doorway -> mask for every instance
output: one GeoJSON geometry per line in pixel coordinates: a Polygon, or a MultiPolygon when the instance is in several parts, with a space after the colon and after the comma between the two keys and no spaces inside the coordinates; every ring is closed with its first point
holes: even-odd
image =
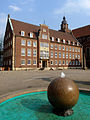
{"type": "Polygon", "coordinates": [[[47,61],[42,61],[42,67],[45,68],[47,67],[47,61]]]}

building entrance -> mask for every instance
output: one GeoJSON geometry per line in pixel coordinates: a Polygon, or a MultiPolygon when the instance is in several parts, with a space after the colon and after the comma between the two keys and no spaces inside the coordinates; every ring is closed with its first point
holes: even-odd
{"type": "Polygon", "coordinates": [[[42,67],[45,68],[47,67],[47,61],[42,61],[42,67]]]}
{"type": "Polygon", "coordinates": [[[87,47],[86,51],[87,49],[86,54],[86,64],[87,68],[90,68],[90,47],[87,47]]]}

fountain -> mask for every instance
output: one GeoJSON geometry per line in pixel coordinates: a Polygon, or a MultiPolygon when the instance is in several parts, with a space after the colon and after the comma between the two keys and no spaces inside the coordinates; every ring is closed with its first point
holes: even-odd
{"type": "Polygon", "coordinates": [[[62,74],[60,78],[58,78],[51,82],[48,88],[48,91],[40,91],[28,93],[24,93],[15,97],[10,98],[6,100],[4,98],[4,101],[0,103],[0,120],[90,120],[90,91],[88,92],[79,92],[77,86],[76,88],[76,84],[72,81],[66,78],[64,74],[62,74]],[[47,96],[48,94],[48,98],[47,100],[47,96]],[[66,116],[68,117],[63,117],[66,116]],[[50,104],[49,102],[50,100],[50,104]]]}
{"type": "Polygon", "coordinates": [[[79,90],[77,86],[73,81],[66,78],[65,77],[64,73],[61,73],[61,77],[58,78],[54,80],[49,84],[47,92],[48,96],[48,98],[49,100],[52,105],[53,107],[54,105],[54,113],[58,115],[64,116],[68,116],[72,114],[73,114],[73,112],[72,107],[77,103],[79,96],[79,90]]]}

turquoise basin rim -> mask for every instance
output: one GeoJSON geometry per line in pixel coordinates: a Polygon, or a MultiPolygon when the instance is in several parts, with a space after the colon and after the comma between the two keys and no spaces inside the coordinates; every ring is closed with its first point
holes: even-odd
{"type": "MultiPolygon", "coordinates": [[[[9,97],[9,96],[3,99],[4,98],[0,99],[3,101],[1,103],[0,101],[0,105],[5,104],[5,103],[15,99],[18,98],[23,97],[29,95],[33,95],[37,93],[40,94],[38,93],[43,93],[47,92],[46,88],[45,90],[39,90],[33,91],[29,91],[25,93],[26,92],[19,94],[21,95],[17,94],[19,95],[16,94],[12,96],[14,97],[9,97]]],[[[79,92],[84,93],[90,93],[90,90],[88,89],[79,89],[79,92]]]]}

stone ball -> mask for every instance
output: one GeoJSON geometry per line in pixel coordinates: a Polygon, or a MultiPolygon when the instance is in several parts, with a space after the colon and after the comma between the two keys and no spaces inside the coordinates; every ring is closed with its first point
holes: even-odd
{"type": "Polygon", "coordinates": [[[56,79],[51,82],[48,87],[47,93],[49,101],[52,105],[54,108],[61,110],[66,110],[71,108],[77,103],[79,96],[79,90],[77,86],[74,81],[70,80],[66,78],[62,78],[60,77],[56,79]]]}

